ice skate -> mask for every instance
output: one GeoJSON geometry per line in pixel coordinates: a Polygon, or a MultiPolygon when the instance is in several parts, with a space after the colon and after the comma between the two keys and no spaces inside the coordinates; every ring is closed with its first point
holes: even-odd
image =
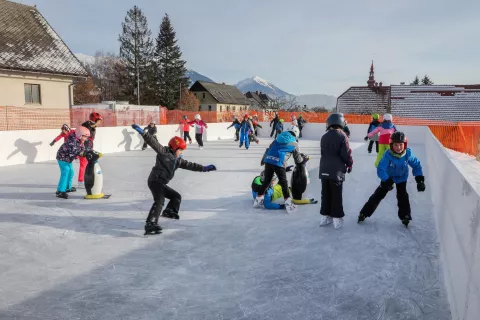
{"type": "Polygon", "coordinates": [[[406,216],[406,218],[405,216],[403,220],[402,218],[402,224],[406,225],[404,226],[408,228],[408,225],[411,219],[411,218],[410,216],[406,216]]]}
{"type": "Polygon", "coordinates": [[[65,192],[61,192],[57,191],[56,193],[56,197],[66,199],[68,199],[68,194],[65,192]]]}
{"type": "Polygon", "coordinates": [[[78,190],[74,187],[70,187],[72,188],[66,190],[66,193],[76,192],[78,190]]]}
{"type": "Polygon", "coordinates": [[[253,208],[258,208],[262,206],[263,206],[264,202],[264,198],[263,194],[262,196],[257,195],[255,199],[254,200],[253,208]]]}
{"type": "Polygon", "coordinates": [[[285,207],[287,211],[287,213],[291,213],[296,211],[297,210],[297,206],[293,203],[291,198],[289,198],[285,200],[285,207]]]}
{"type": "Polygon", "coordinates": [[[358,219],[357,223],[363,222],[367,217],[361,213],[360,213],[358,217],[358,219]]]}
{"type": "Polygon", "coordinates": [[[335,229],[339,229],[339,228],[343,227],[343,218],[333,218],[333,222],[334,226],[335,229]]]}
{"type": "Polygon", "coordinates": [[[79,180],[77,187],[79,189],[85,189],[84,182],[82,181],[81,183],[79,180]]]}
{"type": "Polygon", "coordinates": [[[145,230],[145,234],[143,235],[154,234],[160,234],[162,229],[156,222],[154,222],[150,221],[146,223],[144,228],[145,230]]]}
{"type": "Polygon", "coordinates": [[[320,226],[325,226],[333,223],[333,221],[332,217],[328,216],[321,215],[320,226]]]}
{"type": "Polygon", "coordinates": [[[162,213],[162,217],[166,218],[171,219],[179,220],[179,216],[178,213],[173,210],[169,208],[166,208],[162,213]]]}

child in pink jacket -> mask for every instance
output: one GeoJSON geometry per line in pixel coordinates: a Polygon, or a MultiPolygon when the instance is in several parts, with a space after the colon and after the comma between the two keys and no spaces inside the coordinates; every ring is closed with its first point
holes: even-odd
{"type": "Polygon", "coordinates": [[[375,163],[375,167],[377,167],[385,152],[390,149],[390,140],[391,134],[397,131],[395,126],[392,122],[393,118],[391,114],[387,113],[383,115],[383,121],[381,125],[372,131],[366,137],[371,138],[379,133],[379,149],[375,163]]]}
{"type": "Polygon", "coordinates": [[[205,128],[208,128],[207,124],[202,120],[199,114],[195,114],[195,120],[193,121],[188,122],[188,126],[193,124],[195,128],[195,138],[198,144],[200,149],[203,149],[203,134],[205,130],[205,128]]]}

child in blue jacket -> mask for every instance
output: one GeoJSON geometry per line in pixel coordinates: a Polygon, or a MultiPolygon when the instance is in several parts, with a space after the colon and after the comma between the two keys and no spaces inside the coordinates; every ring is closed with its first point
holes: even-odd
{"type": "Polygon", "coordinates": [[[407,182],[409,174],[407,166],[411,166],[413,175],[417,183],[417,189],[419,193],[425,191],[424,178],[421,165],[419,160],[407,146],[408,141],[404,133],[397,131],[391,135],[390,142],[390,149],[385,152],[377,168],[377,174],[381,181],[380,185],[361,210],[358,218],[358,222],[364,221],[366,218],[371,216],[381,202],[385,197],[389,191],[393,190],[393,185],[396,184],[397,189],[398,211],[398,216],[404,225],[407,227],[411,219],[411,211],[407,189],[407,182]]]}
{"type": "MultiPolygon", "coordinates": [[[[265,191],[264,200],[264,205],[265,209],[275,210],[278,209],[285,209],[285,205],[274,202],[283,197],[282,187],[277,184],[277,176],[274,174],[272,178],[271,183],[267,190],[265,191]]],[[[263,170],[260,175],[261,176],[256,176],[252,182],[251,189],[252,187],[252,195],[254,199],[257,197],[258,192],[261,188],[265,179],[265,170],[263,170]]],[[[293,165],[286,167],[286,172],[292,171],[293,165]]]]}

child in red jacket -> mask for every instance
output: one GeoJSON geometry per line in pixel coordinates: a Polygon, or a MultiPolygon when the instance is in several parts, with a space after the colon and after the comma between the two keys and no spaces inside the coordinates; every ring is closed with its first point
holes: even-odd
{"type": "Polygon", "coordinates": [[[70,134],[74,134],[75,132],[75,131],[70,129],[70,128],[67,124],[63,124],[61,128],[61,132],[50,144],[50,146],[52,146],[58,141],[62,138],[64,138],[64,142],[66,142],[70,134]]]}

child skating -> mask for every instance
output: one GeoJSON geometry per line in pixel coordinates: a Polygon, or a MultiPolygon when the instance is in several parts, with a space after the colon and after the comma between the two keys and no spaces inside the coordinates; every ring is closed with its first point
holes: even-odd
{"type": "MultiPolygon", "coordinates": [[[[151,122],[148,126],[143,129],[144,131],[148,131],[150,135],[154,137],[156,139],[157,128],[155,122],[151,122]]],[[[145,150],[147,147],[147,143],[144,142],[143,147],[142,145],[142,150],[145,150]]]]}
{"type": "Polygon", "coordinates": [[[241,124],[235,115],[234,117],[233,115],[233,120],[231,125],[228,128],[227,126],[227,130],[233,126],[235,129],[235,141],[239,141],[239,133],[241,125],[241,124]]]}
{"type": "Polygon", "coordinates": [[[334,113],[329,115],[326,121],[327,132],[321,137],[321,154],[319,174],[322,183],[321,200],[321,207],[320,211],[321,217],[320,226],[331,224],[333,222],[335,228],[337,229],[343,226],[343,219],[344,215],[343,204],[343,183],[345,180],[345,174],[351,172],[353,164],[352,152],[349,146],[348,138],[343,130],[345,126],[345,122],[343,114],[339,113],[334,113]]]}
{"type": "MultiPolygon", "coordinates": [[[[87,128],[90,131],[90,135],[84,145],[86,150],[93,150],[93,142],[95,138],[97,126],[103,121],[103,117],[98,112],[92,112],[89,116],[89,120],[83,123],[82,126],[87,128]]],[[[80,163],[79,167],[78,182],[78,188],[84,188],[84,175],[86,167],[88,163],[87,159],[83,156],[80,156],[79,159],[80,163]]]]}
{"type": "Polygon", "coordinates": [[[183,138],[186,142],[188,138],[188,140],[191,145],[192,141],[192,140],[189,133],[190,129],[190,127],[193,127],[194,125],[190,123],[187,116],[185,114],[183,117],[183,120],[180,122],[179,127],[176,131],[176,132],[180,130],[183,136],[183,138]]]}
{"type": "Polygon", "coordinates": [[[185,141],[180,137],[176,136],[169,141],[168,146],[163,146],[147,132],[143,130],[137,125],[133,123],[132,128],[142,135],[145,142],[157,153],[155,166],[153,167],[148,179],[148,186],[154,198],[154,202],[147,217],[145,227],[145,235],[154,233],[156,234],[160,233],[162,229],[158,224],[158,220],[161,214],[164,218],[179,219],[179,212],[181,201],[181,195],[176,191],[167,185],[174,176],[175,172],[178,168],[200,172],[207,172],[217,170],[214,165],[203,166],[183,159],[182,154],[187,146],[185,141]],[[163,212],[162,211],[166,197],[170,200],[163,212]]]}
{"type": "MultiPolygon", "coordinates": [[[[372,121],[369,125],[367,131],[367,135],[373,131],[374,130],[381,125],[379,121],[378,122],[379,116],[378,112],[372,115],[372,121]]],[[[375,142],[376,147],[376,151],[378,155],[379,149],[378,134],[376,134],[370,138],[370,141],[368,147],[368,153],[372,152],[373,145],[375,142]]],[[[368,142],[369,137],[367,136],[366,136],[364,140],[368,142]]]]}
{"type": "Polygon", "coordinates": [[[283,125],[284,119],[280,119],[275,126],[275,131],[276,129],[275,136],[274,138],[276,139],[278,135],[282,133],[283,131],[283,125]]]}
{"type": "Polygon", "coordinates": [[[389,191],[393,190],[394,183],[396,185],[398,206],[398,217],[406,227],[412,219],[409,198],[407,191],[407,182],[409,174],[408,166],[412,167],[412,173],[415,178],[417,185],[417,191],[421,192],[425,191],[424,178],[421,165],[419,160],[407,146],[408,139],[403,132],[396,132],[391,135],[390,148],[381,159],[377,168],[377,174],[381,181],[380,185],[366,203],[361,210],[357,222],[361,222],[372,215],[380,203],[385,197],[389,191]]]}
{"type": "Polygon", "coordinates": [[[52,146],[58,141],[63,138],[65,143],[67,140],[69,135],[75,133],[75,131],[70,129],[70,128],[67,124],[63,124],[61,128],[61,132],[50,144],[50,146],[52,146]]]}
{"type": "Polygon", "coordinates": [[[258,191],[253,207],[256,208],[262,206],[264,203],[264,195],[270,184],[275,173],[278,178],[279,182],[282,189],[282,193],[285,201],[285,206],[288,213],[292,212],[296,210],[296,205],[293,203],[289,193],[288,182],[286,174],[287,161],[293,153],[294,164],[305,163],[309,160],[303,158],[299,150],[296,138],[299,133],[299,129],[293,125],[286,132],[282,133],[271,143],[264,156],[265,172],[265,178],[261,187],[258,191]]]}
{"type": "Polygon", "coordinates": [[[208,126],[201,118],[200,114],[196,114],[195,116],[195,120],[193,121],[188,122],[189,125],[194,125],[195,129],[195,138],[199,146],[199,149],[203,149],[203,135],[205,131],[205,129],[209,127],[208,126]]]}
{"type": "Polygon", "coordinates": [[[392,123],[393,119],[392,115],[387,113],[383,117],[383,121],[381,125],[369,133],[368,133],[367,137],[370,138],[378,134],[380,135],[379,140],[379,151],[375,163],[375,167],[377,167],[379,162],[382,158],[385,151],[389,150],[390,146],[389,142],[391,134],[397,131],[395,125],[392,123]]]}
{"type": "MultiPolygon", "coordinates": [[[[245,142],[245,149],[249,150],[250,142],[250,135],[252,135],[254,130],[253,125],[250,119],[248,114],[245,114],[243,120],[240,125],[240,137],[239,148],[243,148],[242,147],[245,142]]],[[[258,144],[258,140],[256,140],[257,142],[258,144]]]]}

